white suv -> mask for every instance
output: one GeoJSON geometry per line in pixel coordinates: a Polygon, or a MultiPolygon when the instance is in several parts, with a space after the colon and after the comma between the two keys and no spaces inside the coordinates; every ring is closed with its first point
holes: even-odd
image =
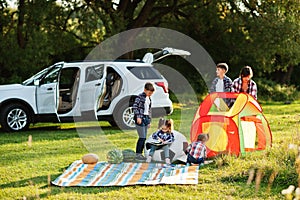
{"type": "Polygon", "coordinates": [[[4,85],[0,86],[0,119],[1,127],[6,131],[19,131],[27,129],[31,123],[42,122],[70,122],[78,119],[82,121],[95,120],[102,120],[109,121],[112,125],[116,125],[123,129],[130,129],[135,127],[133,115],[132,105],[137,94],[143,91],[144,84],[149,81],[154,83],[156,87],[156,91],[152,97],[153,101],[152,110],[153,117],[157,117],[171,114],[173,110],[171,101],[168,92],[168,82],[151,64],[154,60],[155,55],[163,56],[170,55],[190,55],[185,51],[169,48],[165,48],[157,54],[148,53],[144,56],[143,61],[111,61],[75,62],[67,63],[63,62],[57,63],[41,71],[25,81],[21,84],[4,85]]]}

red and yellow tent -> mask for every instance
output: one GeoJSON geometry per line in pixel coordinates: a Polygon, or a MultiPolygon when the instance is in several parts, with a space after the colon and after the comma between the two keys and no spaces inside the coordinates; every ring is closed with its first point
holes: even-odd
{"type": "Polygon", "coordinates": [[[251,95],[244,93],[223,93],[215,92],[217,93],[212,93],[207,96],[200,105],[196,113],[191,127],[190,136],[191,142],[196,141],[199,134],[204,133],[209,133],[209,140],[206,144],[208,151],[208,157],[213,157],[220,153],[226,153],[238,155],[242,154],[243,155],[248,151],[262,150],[272,145],[272,134],[268,123],[263,113],[260,104],[251,95]]]}

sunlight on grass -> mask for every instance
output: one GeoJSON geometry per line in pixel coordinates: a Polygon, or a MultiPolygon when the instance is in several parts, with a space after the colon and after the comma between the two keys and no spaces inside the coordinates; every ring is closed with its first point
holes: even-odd
{"type": "MultiPolygon", "coordinates": [[[[8,133],[0,132],[0,199],[106,199],[196,199],[245,199],[284,199],[280,191],[291,185],[298,185],[298,176],[295,163],[298,155],[298,149],[293,147],[300,146],[300,102],[288,105],[268,102],[262,105],[265,114],[273,134],[273,143],[272,148],[262,151],[248,153],[243,157],[224,155],[215,158],[213,163],[202,167],[199,172],[199,185],[168,185],[148,186],[83,188],[79,187],[62,188],[48,185],[48,176],[52,181],[56,178],[73,162],[92,150],[99,155],[100,160],[106,161],[106,153],[113,148],[136,150],[137,130],[122,131],[111,127],[108,122],[93,122],[57,124],[45,123],[39,123],[31,126],[29,131],[17,133],[8,133]],[[32,142],[28,142],[29,136],[33,137],[32,142]],[[98,128],[100,123],[101,132],[98,128]]],[[[196,110],[199,105],[193,104],[175,104],[173,114],[167,117],[174,120],[176,129],[185,135],[189,141],[190,126],[196,110]]],[[[158,119],[153,119],[148,135],[157,130],[158,119]]]]}

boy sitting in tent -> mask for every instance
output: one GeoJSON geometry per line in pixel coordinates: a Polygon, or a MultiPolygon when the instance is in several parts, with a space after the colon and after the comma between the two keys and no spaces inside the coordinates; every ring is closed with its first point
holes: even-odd
{"type": "Polygon", "coordinates": [[[209,137],[209,135],[205,133],[201,133],[203,134],[199,134],[197,138],[197,141],[191,143],[188,147],[186,151],[187,155],[187,165],[196,164],[200,164],[198,165],[204,164],[204,162],[207,156],[206,147],[205,143],[208,141],[209,137]]]}

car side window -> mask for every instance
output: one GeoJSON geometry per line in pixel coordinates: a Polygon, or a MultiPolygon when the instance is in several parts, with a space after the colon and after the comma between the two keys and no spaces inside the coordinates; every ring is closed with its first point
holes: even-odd
{"type": "Polygon", "coordinates": [[[151,67],[133,67],[129,66],[131,67],[127,67],[128,70],[138,78],[141,79],[162,79],[162,76],[157,72],[155,68],[151,67]]]}
{"type": "Polygon", "coordinates": [[[104,64],[99,65],[93,66],[87,68],[86,71],[85,82],[88,82],[100,79],[103,77],[104,68],[104,64]]]}
{"type": "Polygon", "coordinates": [[[53,67],[55,68],[51,69],[43,79],[42,83],[45,84],[53,83],[58,81],[58,76],[61,69],[61,67],[53,67]]]}

